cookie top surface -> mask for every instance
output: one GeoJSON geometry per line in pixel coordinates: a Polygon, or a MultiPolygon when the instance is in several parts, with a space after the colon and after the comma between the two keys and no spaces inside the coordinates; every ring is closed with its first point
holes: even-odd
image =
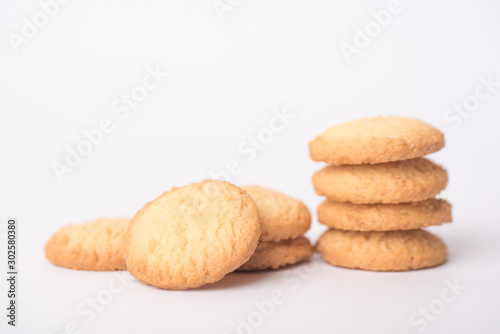
{"type": "Polygon", "coordinates": [[[332,165],[351,164],[371,164],[404,160],[421,157],[439,150],[444,146],[444,137],[443,133],[426,123],[412,118],[388,116],[381,116],[377,117],[362,119],[336,125],[328,129],[309,143],[310,155],[312,160],[325,162],[332,165]]]}
{"type": "Polygon", "coordinates": [[[257,247],[256,251],[249,260],[237,270],[246,271],[272,269],[277,269],[281,267],[298,263],[308,258],[313,255],[313,248],[309,240],[303,236],[291,239],[274,242],[275,241],[261,241],[257,247]]]}
{"type": "Polygon", "coordinates": [[[451,210],[451,206],[447,201],[433,198],[424,201],[395,204],[354,204],[350,203],[334,202],[327,199],[318,206],[318,218],[319,222],[329,227],[343,230],[364,231],[378,231],[407,230],[450,222],[452,221],[451,210]]]}
{"type": "Polygon", "coordinates": [[[313,184],[318,195],[325,196],[332,201],[343,202],[349,202],[359,204],[386,203],[398,203],[420,201],[434,197],[440,193],[447,185],[448,177],[446,170],[431,161],[424,158],[417,158],[408,160],[378,164],[327,166],[313,175],[313,184]]]}
{"type": "Polygon", "coordinates": [[[248,260],[256,248],[260,234],[259,214],[255,202],[244,190],[227,182],[208,180],[169,190],[149,203],[134,216],[127,233],[125,258],[128,272],[145,283],[167,289],[183,289],[194,288],[220,280],[228,273],[233,271],[248,260]]]}
{"type": "Polygon", "coordinates": [[[405,271],[436,266],[444,262],[447,257],[447,247],[440,238],[426,231],[420,229],[404,231],[372,232],[345,231],[330,229],[319,238],[316,248],[327,262],[334,265],[348,268],[378,271],[405,271]]]}
{"type": "Polygon", "coordinates": [[[130,221],[128,218],[103,218],[77,225],[69,225],[61,229],[50,238],[45,247],[45,252],[47,259],[55,265],[67,268],[79,270],[102,271],[125,270],[126,266],[123,257],[123,245],[125,233],[130,221]]]}
{"type": "Polygon", "coordinates": [[[311,222],[311,216],[309,211],[303,202],[294,199],[282,193],[262,187],[254,185],[242,186],[254,200],[259,211],[261,222],[261,235],[260,240],[265,241],[275,241],[297,237],[303,235],[310,228],[311,222]]]}

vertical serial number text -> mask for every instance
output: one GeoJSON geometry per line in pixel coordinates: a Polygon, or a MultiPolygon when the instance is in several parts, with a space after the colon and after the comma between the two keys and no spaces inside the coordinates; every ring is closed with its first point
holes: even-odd
{"type": "Polygon", "coordinates": [[[17,220],[14,218],[12,218],[7,220],[7,278],[8,286],[7,296],[8,300],[7,309],[7,323],[12,326],[16,326],[16,316],[17,306],[16,304],[17,300],[16,296],[17,292],[17,268],[16,255],[18,250],[16,241],[17,239],[17,220]]]}

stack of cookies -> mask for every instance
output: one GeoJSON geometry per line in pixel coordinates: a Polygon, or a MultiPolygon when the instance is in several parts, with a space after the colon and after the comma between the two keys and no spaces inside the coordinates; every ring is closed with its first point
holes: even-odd
{"type": "Polygon", "coordinates": [[[337,266],[377,271],[403,271],[437,266],[447,259],[447,248],[440,238],[420,228],[451,222],[451,205],[444,200],[434,198],[447,186],[448,177],[445,169],[422,157],[444,147],[444,136],[442,132],[419,120],[400,117],[375,117],[333,126],[309,143],[310,155],[313,160],[331,164],[313,175],[313,184],[318,195],[327,197],[318,208],[318,221],[330,228],[319,239],[316,247],[326,261],[337,266]]]}
{"type": "Polygon", "coordinates": [[[110,219],[103,218],[77,225],[66,226],[52,236],[45,247],[46,257],[55,265],[71,269],[101,271],[126,270],[143,283],[166,289],[188,289],[219,281],[227,274],[236,270],[243,271],[273,269],[301,262],[313,254],[313,248],[308,239],[303,236],[311,225],[311,214],[304,204],[281,193],[258,186],[247,186],[243,189],[227,182],[207,180],[170,190],[144,206],[131,220],[126,218],[110,219]]]}
{"type": "Polygon", "coordinates": [[[309,240],[304,235],[310,227],[311,223],[311,215],[308,209],[303,203],[277,191],[253,185],[241,187],[252,197],[256,204],[260,215],[260,225],[261,233],[258,246],[250,259],[237,270],[244,271],[273,269],[298,263],[310,257],[313,253],[313,249],[309,240]]]}

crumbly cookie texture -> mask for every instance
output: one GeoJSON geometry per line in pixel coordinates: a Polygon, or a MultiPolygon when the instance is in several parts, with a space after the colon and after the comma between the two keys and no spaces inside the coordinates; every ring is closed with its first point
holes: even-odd
{"type": "Polygon", "coordinates": [[[324,196],[333,201],[342,202],[348,202],[360,204],[386,203],[400,203],[420,201],[435,197],[446,187],[448,180],[448,175],[445,169],[424,158],[417,158],[409,160],[377,164],[328,166],[317,172],[313,176],[313,184],[318,195],[324,196]]]}
{"type": "Polygon", "coordinates": [[[322,255],[325,261],[333,265],[342,267],[375,271],[406,271],[436,266],[445,262],[447,257],[447,247],[440,238],[422,229],[404,231],[372,232],[345,231],[330,229],[319,238],[316,248],[322,255]]]}
{"type": "Polygon", "coordinates": [[[252,185],[242,186],[254,200],[259,211],[261,222],[261,233],[260,240],[265,241],[276,241],[298,237],[307,232],[311,224],[311,215],[308,209],[303,202],[291,198],[286,195],[276,191],[258,186],[252,185]]]}
{"type": "Polygon", "coordinates": [[[126,270],[125,260],[123,259],[124,251],[123,245],[125,233],[130,221],[128,218],[103,218],[77,225],[68,225],[57,232],[50,238],[45,247],[45,253],[48,260],[58,266],[78,270],[101,271],[126,270]]]}
{"type": "Polygon", "coordinates": [[[277,269],[285,266],[299,263],[313,255],[313,248],[309,240],[305,236],[300,237],[276,242],[270,241],[261,241],[257,247],[256,251],[249,260],[238,269],[240,271],[248,271],[272,269],[277,269]]]}
{"type": "Polygon", "coordinates": [[[255,202],[244,190],[227,182],[208,180],[172,189],[148,204],[135,215],[130,225],[125,239],[126,249],[125,258],[128,272],[145,283],[166,289],[188,289],[219,281],[228,273],[234,271],[249,259],[257,246],[260,234],[259,214],[255,202]]]}
{"type": "Polygon", "coordinates": [[[327,199],[318,206],[318,218],[319,222],[329,227],[342,230],[363,231],[376,231],[409,230],[434,225],[438,225],[452,221],[451,206],[447,201],[439,199],[432,199],[416,202],[393,204],[357,204],[337,202],[331,201],[327,199]]]}
{"type": "Polygon", "coordinates": [[[439,150],[444,146],[444,137],[443,133],[426,123],[419,120],[405,117],[382,116],[373,118],[367,118],[336,125],[328,129],[309,143],[310,156],[312,160],[325,162],[332,165],[353,164],[372,164],[404,160],[421,157],[439,150]]]}

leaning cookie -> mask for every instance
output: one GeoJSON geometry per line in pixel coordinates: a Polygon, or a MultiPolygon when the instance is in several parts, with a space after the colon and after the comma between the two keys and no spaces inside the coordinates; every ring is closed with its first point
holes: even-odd
{"type": "Polygon", "coordinates": [[[442,132],[419,120],[410,118],[388,116],[363,119],[336,125],[330,128],[309,143],[310,157],[316,161],[323,161],[333,165],[350,164],[372,164],[404,160],[421,157],[441,149],[444,145],[444,136],[442,132]]]}
{"type": "Polygon", "coordinates": [[[260,241],[276,241],[298,237],[307,232],[311,224],[311,216],[309,211],[303,202],[291,198],[286,195],[276,191],[258,186],[252,185],[242,187],[254,200],[259,211],[261,223],[261,232],[260,241]]]}
{"type": "Polygon", "coordinates": [[[447,201],[433,198],[424,201],[395,204],[357,204],[337,202],[326,200],[318,206],[318,218],[319,222],[329,227],[342,230],[363,231],[377,231],[408,230],[451,222],[452,218],[451,213],[451,206],[447,201]]]}
{"type": "Polygon", "coordinates": [[[48,260],[58,266],[78,270],[101,271],[126,270],[126,266],[123,257],[124,252],[123,243],[125,233],[130,221],[128,218],[118,218],[114,219],[102,218],[79,225],[70,225],[63,228],[57,232],[50,238],[45,247],[45,253],[48,260]]]}
{"type": "Polygon", "coordinates": [[[259,215],[255,202],[244,190],[227,182],[207,180],[167,191],[155,200],[149,203],[134,216],[127,232],[125,242],[126,248],[125,259],[129,273],[143,282],[160,288],[176,290],[194,288],[220,280],[228,273],[234,271],[249,259],[254,252],[260,236],[260,226],[259,215]]]}
{"type": "Polygon", "coordinates": [[[446,170],[431,161],[424,158],[417,158],[409,160],[377,164],[328,166],[317,172],[313,176],[313,184],[318,195],[324,196],[333,201],[342,202],[349,202],[359,204],[388,203],[400,203],[420,201],[435,197],[447,186],[448,176],[446,170]]]}
{"type": "Polygon", "coordinates": [[[270,241],[261,241],[257,247],[256,251],[249,260],[238,269],[240,271],[249,271],[271,269],[275,269],[286,266],[299,263],[313,255],[313,248],[309,240],[305,237],[301,236],[301,237],[276,242],[270,241]]]}
{"type": "Polygon", "coordinates": [[[440,238],[426,231],[420,229],[404,231],[372,232],[345,231],[330,229],[320,237],[316,245],[316,250],[321,253],[325,261],[333,265],[342,267],[375,271],[406,271],[436,266],[445,262],[447,257],[447,247],[440,238]]]}

